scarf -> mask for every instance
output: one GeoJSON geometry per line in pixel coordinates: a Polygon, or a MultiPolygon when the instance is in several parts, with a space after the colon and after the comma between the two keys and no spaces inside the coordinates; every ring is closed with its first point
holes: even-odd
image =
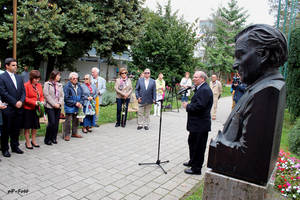
{"type": "Polygon", "coordinates": [[[124,79],[120,78],[120,81],[119,90],[123,90],[127,85],[128,78],[127,77],[124,79]]]}
{"type": "Polygon", "coordinates": [[[91,85],[92,84],[86,83],[86,85],[88,88],[90,92],[91,95],[93,92],[91,85]]]}
{"type": "Polygon", "coordinates": [[[40,95],[38,89],[37,90],[36,85],[32,84],[31,84],[34,90],[37,94],[37,101],[40,101],[40,95]]]}

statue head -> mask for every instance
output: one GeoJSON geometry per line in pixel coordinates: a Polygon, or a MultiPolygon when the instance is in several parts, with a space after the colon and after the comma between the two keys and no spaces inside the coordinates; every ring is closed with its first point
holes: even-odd
{"type": "Polygon", "coordinates": [[[257,24],[248,27],[236,35],[235,40],[236,45],[235,50],[235,62],[232,69],[237,69],[240,75],[243,82],[249,85],[253,83],[262,76],[271,69],[276,70],[286,62],[288,56],[287,43],[285,36],[279,31],[271,26],[263,24],[257,24]]]}

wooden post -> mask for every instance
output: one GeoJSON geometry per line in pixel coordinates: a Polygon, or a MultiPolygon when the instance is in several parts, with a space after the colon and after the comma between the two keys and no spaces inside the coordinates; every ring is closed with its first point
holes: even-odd
{"type": "Polygon", "coordinates": [[[17,0],[13,0],[13,57],[15,60],[17,56],[17,52],[16,50],[17,46],[16,42],[17,44],[17,0]]]}

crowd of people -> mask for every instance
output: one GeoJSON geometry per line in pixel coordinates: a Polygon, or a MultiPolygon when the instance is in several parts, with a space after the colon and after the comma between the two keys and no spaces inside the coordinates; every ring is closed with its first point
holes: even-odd
{"type": "Polygon", "coordinates": [[[19,147],[19,136],[21,129],[24,129],[25,145],[26,149],[32,149],[41,147],[36,141],[37,130],[40,129],[40,118],[47,116],[47,125],[44,142],[47,145],[57,144],[57,136],[60,118],[65,118],[63,133],[65,141],[69,141],[70,137],[83,138],[78,132],[79,120],[78,116],[81,112],[85,115],[81,125],[83,133],[91,132],[92,127],[97,127],[99,108],[99,104],[101,104],[101,98],[106,89],[106,80],[100,77],[98,68],[92,68],[91,73],[84,76],[84,83],[78,83],[78,74],[74,72],[69,73],[69,79],[65,86],[60,83],[61,73],[55,70],[50,73],[49,80],[43,84],[39,83],[41,78],[41,73],[37,70],[32,70],[28,73],[28,67],[25,67],[21,75],[16,74],[17,68],[17,61],[12,58],[6,58],[4,64],[7,71],[1,71],[0,80],[0,122],[1,144],[1,150],[4,157],[10,157],[9,146],[9,140],[12,152],[19,154],[25,153],[19,147]],[[66,114],[62,116],[62,108],[66,114]]]}
{"type": "MultiPolygon", "coordinates": [[[[60,118],[64,118],[63,137],[65,141],[70,141],[71,137],[78,138],[83,138],[78,129],[80,124],[82,127],[82,133],[92,132],[92,128],[97,126],[101,101],[102,97],[106,90],[106,80],[99,76],[99,68],[92,68],[91,74],[85,74],[83,78],[83,83],[79,82],[78,74],[74,71],[69,74],[68,81],[64,86],[60,83],[61,73],[55,70],[50,73],[49,80],[42,85],[40,82],[41,76],[39,70],[31,70],[29,73],[27,66],[25,72],[20,76],[16,74],[17,66],[16,60],[12,58],[6,58],[5,63],[6,71],[0,75],[0,96],[1,100],[0,107],[1,149],[4,157],[10,157],[9,146],[8,142],[10,138],[10,143],[11,151],[20,154],[24,153],[19,147],[19,138],[20,130],[24,128],[25,144],[26,149],[32,149],[40,147],[36,139],[37,131],[40,127],[40,118],[44,117],[44,110],[48,120],[44,142],[47,145],[57,144],[57,136],[60,118]],[[80,120],[82,113],[84,118],[80,120]],[[65,111],[62,116],[62,109],[65,111]]],[[[216,79],[214,74],[212,78],[211,87],[206,83],[207,77],[204,72],[195,72],[193,79],[194,85],[194,95],[191,99],[191,103],[188,104],[188,98],[191,94],[190,89],[182,95],[182,104],[188,113],[188,123],[187,128],[190,132],[189,141],[191,159],[189,163],[185,163],[186,166],[198,166],[202,162],[201,157],[207,138],[202,136],[206,136],[210,130],[210,113],[212,105],[215,103],[215,96],[219,97],[221,91],[220,84],[216,79]],[[202,105],[198,105],[200,96],[205,105],[205,112],[201,111],[201,118],[199,110],[202,105]],[[201,129],[199,126],[199,119],[201,122],[201,129]],[[218,92],[216,96],[214,90],[218,92]],[[202,146],[202,150],[197,147],[202,146]],[[197,133],[201,130],[201,134],[197,133]]],[[[150,125],[150,111],[154,103],[154,116],[160,116],[161,112],[161,104],[166,92],[166,85],[161,72],[156,80],[152,79],[150,69],[145,69],[140,77],[137,81],[135,89],[135,95],[138,102],[138,109],[137,130],[144,129],[149,131],[150,125]]],[[[128,71],[124,68],[119,68],[119,77],[116,79],[114,88],[116,93],[117,110],[115,127],[126,127],[128,107],[133,91],[133,86],[131,80],[128,76],[128,71]]],[[[181,88],[188,89],[192,87],[192,81],[189,77],[189,72],[186,72],[180,83],[181,88]]],[[[186,170],[186,173],[199,173],[199,168],[193,167],[193,171],[186,170]]]]}

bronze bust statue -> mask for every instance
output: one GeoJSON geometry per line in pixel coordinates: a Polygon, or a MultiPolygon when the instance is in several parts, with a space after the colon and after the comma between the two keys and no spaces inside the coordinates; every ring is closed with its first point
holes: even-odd
{"type": "Polygon", "coordinates": [[[236,59],[233,68],[238,70],[242,81],[248,85],[245,93],[241,98],[231,113],[224,125],[223,131],[219,131],[217,138],[211,141],[209,150],[208,165],[213,171],[233,177],[261,185],[265,185],[268,181],[276,162],[279,150],[285,104],[285,95],[286,91],[284,79],[277,69],[284,64],[287,59],[288,54],[286,38],[280,31],[268,25],[261,24],[257,24],[248,27],[239,33],[235,38],[236,45],[235,50],[235,55],[236,59]]]}

